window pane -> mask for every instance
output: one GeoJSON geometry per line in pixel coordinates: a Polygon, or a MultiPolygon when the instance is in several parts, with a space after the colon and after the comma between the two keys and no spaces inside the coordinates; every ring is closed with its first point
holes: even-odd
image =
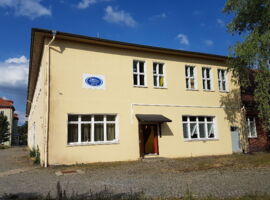
{"type": "Polygon", "coordinates": [[[78,115],[68,115],[68,121],[78,121],[78,115]]]}
{"type": "Polygon", "coordinates": [[[206,89],[206,82],[207,81],[203,80],[203,89],[206,89]]]}
{"type": "Polygon", "coordinates": [[[190,88],[193,89],[195,88],[195,83],[194,79],[191,79],[190,82],[190,88]]]}
{"type": "Polygon", "coordinates": [[[185,69],[185,73],[186,77],[188,77],[188,73],[189,67],[186,66],[185,69]]]}
{"type": "Polygon", "coordinates": [[[197,128],[197,124],[195,123],[190,123],[191,137],[192,138],[198,138],[197,128]]]}
{"type": "Polygon", "coordinates": [[[104,141],[104,124],[94,124],[94,141],[104,141]]]}
{"type": "Polygon", "coordinates": [[[137,80],[137,75],[133,75],[133,83],[134,85],[138,85],[137,80]]]}
{"type": "Polygon", "coordinates": [[[155,76],[154,77],[154,86],[157,86],[157,78],[159,77],[155,76]]]}
{"type": "Polygon", "coordinates": [[[140,75],[139,78],[140,76],[140,85],[143,86],[144,84],[144,75],[140,75]]]}
{"type": "Polygon", "coordinates": [[[116,116],[112,115],[107,115],[107,121],[115,121],[116,116]]]}
{"type": "Polygon", "coordinates": [[[94,117],[94,121],[103,121],[104,117],[103,115],[95,115],[94,117]]]}
{"type": "Polygon", "coordinates": [[[190,79],[186,78],[186,88],[189,88],[189,80],[190,79]]]}
{"type": "Polygon", "coordinates": [[[91,115],[82,115],[81,118],[82,121],[91,121],[91,115]]]}
{"type": "Polygon", "coordinates": [[[254,137],[256,136],[256,127],[254,121],[250,121],[250,126],[251,136],[254,137]]]}
{"type": "Polygon", "coordinates": [[[205,128],[205,124],[203,123],[199,123],[199,130],[200,138],[206,138],[205,128]]]}
{"type": "Polygon", "coordinates": [[[163,64],[159,64],[159,74],[163,74],[163,64]]]}
{"type": "Polygon", "coordinates": [[[190,77],[194,77],[194,67],[190,67],[190,77]]]}
{"type": "Polygon", "coordinates": [[[77,142],[78,142],[78,124],[68,124],[68,143],[77,142]]]}
{"type": "Polygon", "coordinates": [[[184,138],[188,138],[188,124],[184,123],[183,124],[183,134],[184,138]]]}
{"type": "Polygon", "coordinates": [[[210,90],[211,88],[211,84],[210,80],[207,80],[207,89],[210,90]]]}
{"type": "Polygon", "coordinates": [[[207,117],[207,121],[210,122],[214,121],[213,120],[213,118],[211,117],[207,117]]]}
{"type": "Polygon", "coordinates": [[[164,78],[165,77],[161,76],[159,78],[159,86],[162,87],[164,86],[164,78]]]}
{"type": "Polygon", "coordinates": [[[214,135],[214,131],[213,124],[212,123],[208,123],[207,125],[208,131],[208,138],[214,138],[215,136],[214,135]]]}
{"type": "Polygon", "coordinates": [[[206,69],[206,77],[209,78],[210,78],[210,69],[206,69]]]}
{"type": "Polygon", "coordinates": [[[226,90],[226,84],[223,80],[222,85],[222,90],[226,90]]]}
{"type": "Polygon", "coordinates": [[[133,61],[133,72],[137,72],[137,61],[133,61]]]}
{"type": "Polygon", "coordinates": [[[204,122],[205,117],[199,117],[199,121],[202,122],[204,122]]]}
{"type": "Polygon", "coordinates": [[[139,62],[139,72],[143,73],[144,71],[144,62],[139,62]]]}
{"type": "Polygon", "coordinates": [[[187,117],[185,116],[183,116],[182,119],[182,121],[187,121],[187,117]]]}
{"type": "Polygon", "coordinates": [[[107,140],[110,141],[115,139],[115,124],[107,124],[107,140]]]}
{"type": "Polygon", "coordinates": [[[84,142],[90,142],[91,140],[91,124],[81,124],[81,141],[84,142]]]}
{"type": "Polygon", "coordinates": [[[157,64],[155,62],[153,65],[153,73],[156,74],[157,72],[157,64]]]}
{"type": "Polygon", "coordinates": [[[190,117],[190,121],[196,121],[196,117],[190,117]]]}

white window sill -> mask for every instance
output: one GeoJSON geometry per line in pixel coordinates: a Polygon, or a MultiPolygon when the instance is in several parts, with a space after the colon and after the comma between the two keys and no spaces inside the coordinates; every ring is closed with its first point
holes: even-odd
{"type": "Polygon", "coordinates": [[[119,144],[119,140],[114,140],[114,141],[98,142],[89,142],[73,143],[68,143],[67,145],[68,147],[79,146],[84,146],[99,145],[104,145],[115,144],[119,144]]]}
{"type": "Polygon", "coordinates": [[[256,139],[258,137],[256,136],[248,136],[249,139],[256,139]]]}
{"type": "Polygon", "coordinates": [[[203,141],[217,141],[220,139],[216,138],[211,139],[207,138],[209,139],[184,139],[184,142],[190,142],[203,141]]]}
{"type": "Polygon", "coordinates": [[[134,88],[149,88],[146,86],[138,86],[140,85],[136,86],[138,85],[133,85],[134,88]]]}
{"type": "Polygon", "coordinates": [[[207,92],[215,92],[215,90],[207,90],[205,89],[202,91],[207,92]]]}
{"type": "Polygon", "coordinates": [[[226,91],[220,90],[219,92],[224,93],[228,93],[230,92],[226,90],[226,91]]]}
{"type": "Polygon", "coordinates": [[[186,88],[186,91],[200,91],[197,89],[192,89],[186,88]]]}
{"type": "Polygon", "coordinates": [[[167,87],[159,87],[155,86],[152,88],[157,89],[167,89],[167,87]]]}

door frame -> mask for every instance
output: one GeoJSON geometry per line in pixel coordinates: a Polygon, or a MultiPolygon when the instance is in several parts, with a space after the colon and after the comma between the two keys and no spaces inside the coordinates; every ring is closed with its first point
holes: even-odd
{"type": "Polygon", "coordinates": [[[145,143],[143,135],[144,134],[143,131],[143,126],[149,125],[150,126],[155,126],[156,128],[155,127],[154,138],[154,150],[156,155],[159,155],[159,148],[158,137],[160,129],[159,123],[139,123],[139,143],[140,157],[143,158],[144,158],[145,155],[148,155],[146,154],[145,153],[145,143]]]}

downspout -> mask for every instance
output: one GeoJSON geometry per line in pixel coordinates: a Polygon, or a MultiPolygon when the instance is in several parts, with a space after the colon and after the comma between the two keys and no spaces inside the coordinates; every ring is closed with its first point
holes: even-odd
{"type": "Polygon", "coordinates": [[[53,38],[51,40],[48,44],[47,47],[47,60],[46,77],[47,83],[46,87],[47,93],[47,99],[46,119],[46,123],[45,142],[45,153],[44,158],[45,156],[44,166],[45,168],[48,167],[48,145],[49,139],[48,141],[49,135],[49,121],[50,101],[49,103],[50,97],[50,46],[53,42],[55,39],[57,31],[52,31],[53,38]]]}

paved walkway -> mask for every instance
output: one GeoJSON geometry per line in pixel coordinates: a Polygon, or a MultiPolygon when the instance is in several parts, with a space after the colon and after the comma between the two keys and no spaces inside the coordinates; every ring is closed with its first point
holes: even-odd
{"type": "Polygon", "coordinates": [[[47,195],[49,192],[53,195],[56,191],[56,185],[59,182],[64,190],[69,194],[76,192],[80,194],[90,192],[100,192],[106,188],[114,194],[144,192],[146,196],[161,197],[159,196],[172,197],[180,197],[184,195],[189,191],[196,196],[207,196],[211,195],[220,197],[237,196],[246,194],[261,193],[270,193],[270,168],[230,169],[224,170],[218,170],[214,169],[202,171],[183,172],[178,170],[179,165],[186,164],[178,160],[161,160],[150,162],[136,162],[119,164],[105,164],[71,167],[67,167],[41,168],[33,169],[29,162],[21,160],[27,158],[27,153],[21,148],[15,148],[2,151],[0,151],[0,167],[2,176],[0,176],[0,196],[6,193],[34,193],[47,195]],[[58,176],[54,173],[65,170],[76,170],[81,169],[84,173],[74,173],[58,176]],[[8,153],[13,155],[13,159],[9,159],[8,153]],[[5,171],[4,166],[8,167],[5,171]]]}

